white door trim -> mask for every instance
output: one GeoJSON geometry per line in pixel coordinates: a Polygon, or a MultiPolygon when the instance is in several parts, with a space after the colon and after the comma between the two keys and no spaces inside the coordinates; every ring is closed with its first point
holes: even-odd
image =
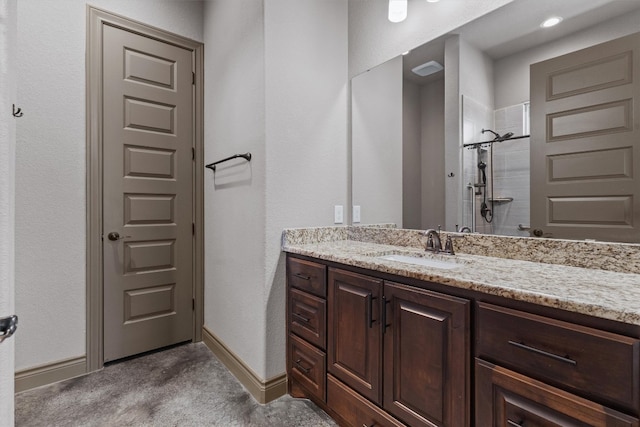
{"type": "Polygon", "coordinates": [[[87,164],[87,202],[86,206],[87,222],[87,248],[86,341],[87,373],[103,368],[103,298],[102,209],[103,185],[102,162],[102,46],[102,25],[108,25],[116,27],[193,51],[195,76],[194,87],[194,147],[195,151],[194,174],[194,216],[193,221],[195,225],[194,252],[194,287],[193,294],[195,302],[193,329],[193,341],[201,341],[204,318],[204,239],[204,220],[203,187],[204,168],[203,153],[203,54],[204,48],[203,44],[127,18],[89,6],[87,6],[87,45],[86,68],[87,96],[86,100],[87,164]]]}

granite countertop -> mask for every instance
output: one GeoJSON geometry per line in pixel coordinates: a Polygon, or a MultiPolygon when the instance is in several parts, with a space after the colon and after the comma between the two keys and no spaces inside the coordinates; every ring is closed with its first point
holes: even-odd
{"type": "Polygon", "coordinates": [[[464,254],[449,255],[428,253],[416,247],[398,246],[345,239],[310,243],[283,242],[282,251],[401,276],[436,282],[455,287],[537,304],[640,326],[640,274],[626,273],[529,261],[464,254]],[[457,262],[458,266],[452,269],[442,269],[385,260],[376,257],[391,254],[422,256],[440,260],[457,262]]]}

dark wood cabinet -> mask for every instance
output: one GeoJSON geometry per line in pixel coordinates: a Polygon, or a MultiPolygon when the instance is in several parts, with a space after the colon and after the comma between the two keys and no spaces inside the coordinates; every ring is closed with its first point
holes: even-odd
{"type": "Polygon", "coordinates": [[[287,376],[289,392],[293,397],[311,397],[316,399],[320,402],[326,402],[326,374],[327,370],[326,351],[326,265],[314,262],[291,257],[287,257],[287,376]]]}
{"type": "Polygon", "coordinates": [[[491,427],[522,427],[526,426],[547,427],[638,427],[638,419],[556,388],[544,383],[477,358],[476,363],[476,426],[491,427]]]}
{"type": "Polygon", "coordinates": [[[638,426],[638,419],[619,411],[637,415],[640,401],[640,340],[596,329],[491,304],[478,303],[475,322],[476,332],[475,352],[476,356],[476,426],[592,426],[599,427],[622,426],[638,426]]]}
{"type": "Polygon", "coordinates": [[[412,426],[469,426],[469,324],[470,304],[468,300],[394,283],[385,282],[384,297],[386,301],[386,330],[384,336],[384,408],[412,426]]]}
{"type": "Polygon", "coordinates": [[[407,283],[395,283],[396,276],[362,270],[303,257],[287,256],[287,368],[289,391],[292,396],[311,398],[344,426],[481,427],[586,427],[640,427],[640,330],[624,328],[594,318],[485,295],[474,291],[457,292],[444,285],[407,279],[407,283]]]}
{"type": "Polygon", "coordinates": [[[464,426],[469,425],[469,301],[407,286],[337,269],[329,269],[328,300],[329,316],[328,371],[352,389],[411,426],[464,426]]]}
{"type": "Polygon", "coordinates": [[[371,277],[336,269],[329,269],[328,315],[328,371],[350,387],[377,404],[382,404],[381,362],[382,358],[380,312],[380,304],[382,292],[382,281],[371,277]]]}
{"type": "Polygon", "coordinates": [[[476,323],[476,355],[481,358],[590,399],[634,413],[638,413],[640,402],[640,340],[596,329],[490,304],[478,303],[476,323]]]}

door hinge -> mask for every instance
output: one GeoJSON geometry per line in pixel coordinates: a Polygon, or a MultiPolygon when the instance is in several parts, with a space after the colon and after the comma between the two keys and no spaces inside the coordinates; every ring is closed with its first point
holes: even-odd
{"type": "Polygon", "coordinates": [[[192,154],[192,160],[195,160],[195,148],[193,147],[191,148],[192,154]]]}
{"type": "Polygon", "coordinates": [[[195,72],[192,72],[192,84],[195,85],[196,81],[196,76],[195,72]]]}
{"type": "Polygon", "coordinates": [[[192,235],[195,235],[195,223],[192,222],[192,235]]]}
{"type": "Polygon", "coordinates": [[[195,300],[193,297],[192,302],[192,310],[195,310],[195,300]]]}

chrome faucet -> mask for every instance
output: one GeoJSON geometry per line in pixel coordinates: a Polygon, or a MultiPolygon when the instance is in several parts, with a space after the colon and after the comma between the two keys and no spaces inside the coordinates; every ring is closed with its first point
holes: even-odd
{"type": "Polygon", "coordinates": [[[460,227],[458,231],[460,233],[468,232],[471,233],[471,231],[470,227],[466,226],[462,226],[464,227],[460,227]]]}
{"type": "MultiPolygon", "coordinates": [[[[438,253],[442,250],[442,245],[440,237],[439,232],[434,229],[429,229],[424,232],[424,234],[427,238],[427,242],[425,248],[426,251],[430,251],[438,253]]],[[[440,226],[438,228],[440,231],[440,226]]]]}

